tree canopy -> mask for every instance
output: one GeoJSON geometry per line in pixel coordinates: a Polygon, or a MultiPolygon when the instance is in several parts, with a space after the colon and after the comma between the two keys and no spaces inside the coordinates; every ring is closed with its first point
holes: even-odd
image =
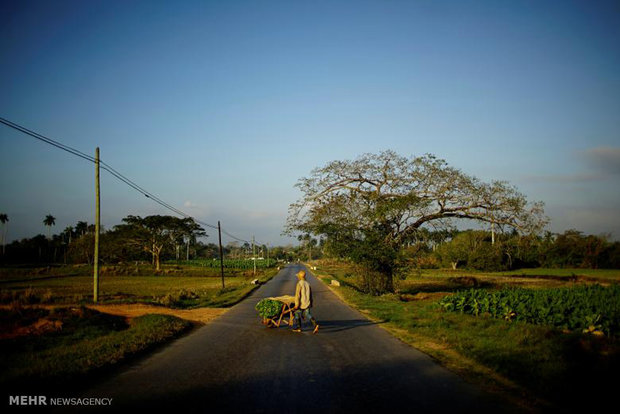
{"type": "Polygon", "coordinates": [[[165,247],[183,243],[184,238],[194,240],[198,237],[202,236],[206,236],[205,230],[189,217],[183,219],[172,216],[167,216],[155,215],[144,217],[129,215],[123,219],[124,224],[115,227],[115,231],[123,234],[126,243],[140,248],[153,255],[153,263],[158,271],[160,270],[160,259],[162,251],[165,247]]]}
{"type": "Polygon", "coordinates": [[[448,165],[445,161],[430,154],[408,158],[391,151],[386,151],[376,154],[365,154],[352,161],[332,161],[323,167],[314,169],[309,177],[301,178],[296,185],[304,195],[290,206],[286,230],[290,234],[297,232],[316,234],[326,238],[326,243],[338,254],[348,256],[383,276],[385,281],[378,287],[378,291],[393,290],[392,275],[397,266],[399,249],[407,242],[414,239],[422,226],[441,227],[451,226],[456,219],[469,219],[490,223],[500,229],[511,228],[523,233],[539,232],[547,222],[542,203],[528,203],[526,197],[505,181],[484,182],[448,165]]]}

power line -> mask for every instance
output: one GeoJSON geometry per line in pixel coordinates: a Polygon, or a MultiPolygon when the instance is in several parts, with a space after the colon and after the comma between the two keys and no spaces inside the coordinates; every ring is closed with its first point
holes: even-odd
{"type": "MultiPolygon", "coordinates": [[[[184,212],[176,208],[158,197],[119,172],[108,164],[100,160],[100,168],[105,170],[120,181],[124,183],[143,195],[165,208],[183,217],[192,219],[197,223],[213,229],[218,229],[218,226],[199,220],[184,212]]],[[[30,130],[20,125],[0,117],[0,123],[19,131],[43,142],[86,160],[95,163],[95,158],[76,149],[38,133],[30,130]]],[[[250,243],[249,241],[238,237],[222,229],[223,233],[235,240],[246,243],[250,243]]]]}
{"type": "Polygon", "coordinates": [[[8,126],[33,137],[67,152],[94,163],[95,162],[95,158],[78,150],[30,130],[22,126],[0,117],[0,122],[8,126]]]}
{"type": "Polygon", "coordinates": [[[192,219],[198,223],[214,229],[218,228],[217,226],[201,221],[182,211],[169,204],[150,192],[141,187],[137,184],[116,170],[108,164],[104,162],[101,162],[102,165],[101,168],[107,171],[115,177],[128,185],[145,196],[151,199],[157,203],[183,217],[192,219]]]}
{"type": "Polygon", "coordinates": [[[231,234],[223,229],[222,228],[222,233],[223,233],[235,240],[246,243],[252,243],[247,240],[242,239],[235,236],[231,234]]]}
{"type": "MultiPolygon", "coordinates": [[[[101,168],[107,171],[116,178],[123,182],[153,201],[183,217],[187,218],[191,218],[195,221],[201,224],[211,228],[217,229],[217,227],[208,223],[197,220],[190,215],[172,206],[150,192],[146,190],[116,170],[107,163],[100,161],[101,168]]],[[[45,136],[30,130],[22,126],[0,117],[0,122],[8,126],[33,137],[41,141],[91,162],[95,163],[95,158],[84,153],[76,149],[45,136]]]]}

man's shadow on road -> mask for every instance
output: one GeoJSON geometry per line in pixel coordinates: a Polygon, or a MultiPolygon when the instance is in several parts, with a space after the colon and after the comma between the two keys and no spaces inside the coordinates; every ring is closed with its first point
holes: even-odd
{"type": "Polygon", "coordinates": [[[377,325],[385,322],[373,322],[369,320],[363,319],[356,319],[354,320],[348,319],[346,320],[319,320],[318,322],[320,326],[319,333],[324,333],[339,332],[365,326],[377,325]]]}

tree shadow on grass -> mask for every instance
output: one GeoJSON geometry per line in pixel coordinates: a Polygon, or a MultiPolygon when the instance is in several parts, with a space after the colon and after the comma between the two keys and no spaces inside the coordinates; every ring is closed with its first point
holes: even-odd
{"type": "Polygon", "coordinates": [[[400,290],[400,293],[405,294],[429,293],[444,292],[454,292],[462,290],[491,288],[497,286],[494,284],[486,281],[482,281],[473,277],[467,276],[461,276],[459,277],[452,277],[448,278],[444,281],[427,283],[422,283],[408,286],[400,290]]]}

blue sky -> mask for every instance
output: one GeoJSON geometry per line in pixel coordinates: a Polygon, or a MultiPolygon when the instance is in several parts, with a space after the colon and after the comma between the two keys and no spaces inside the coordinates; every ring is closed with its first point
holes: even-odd
{"type": "MultiPolygon", "coordinates": [[[[509,180],[533,201],[544,200],[552,232],[575,228],[590,234],[609,233],[620,239],[620,6],[618,2],[580,1],[207,1],[162,2],[150,1],[2,1],[0,7],[0,116],[90,154],[99,145],[102,159],[149,191],[199,219],[213,224],[220,220],[226,230],[242,238],[277,244],[289,242],[281,234],[289,206],[301,195],[293,185],[314,168],[336,159],[352,159],[363,153],[392,149],[406,156],[433,153],[454,166],[485,181],[509,180]]],[[[50,212],[57,218],[56,232],[79,220],[94,221],[93,165],[0,125],[0,211],[9,214],[9,240],[46,232],[41,220],[50,212]]],[[[102,222],[110,228],[128,214],[169,214],[166,210],[104,173],[102,177],[102,222]]]]}

